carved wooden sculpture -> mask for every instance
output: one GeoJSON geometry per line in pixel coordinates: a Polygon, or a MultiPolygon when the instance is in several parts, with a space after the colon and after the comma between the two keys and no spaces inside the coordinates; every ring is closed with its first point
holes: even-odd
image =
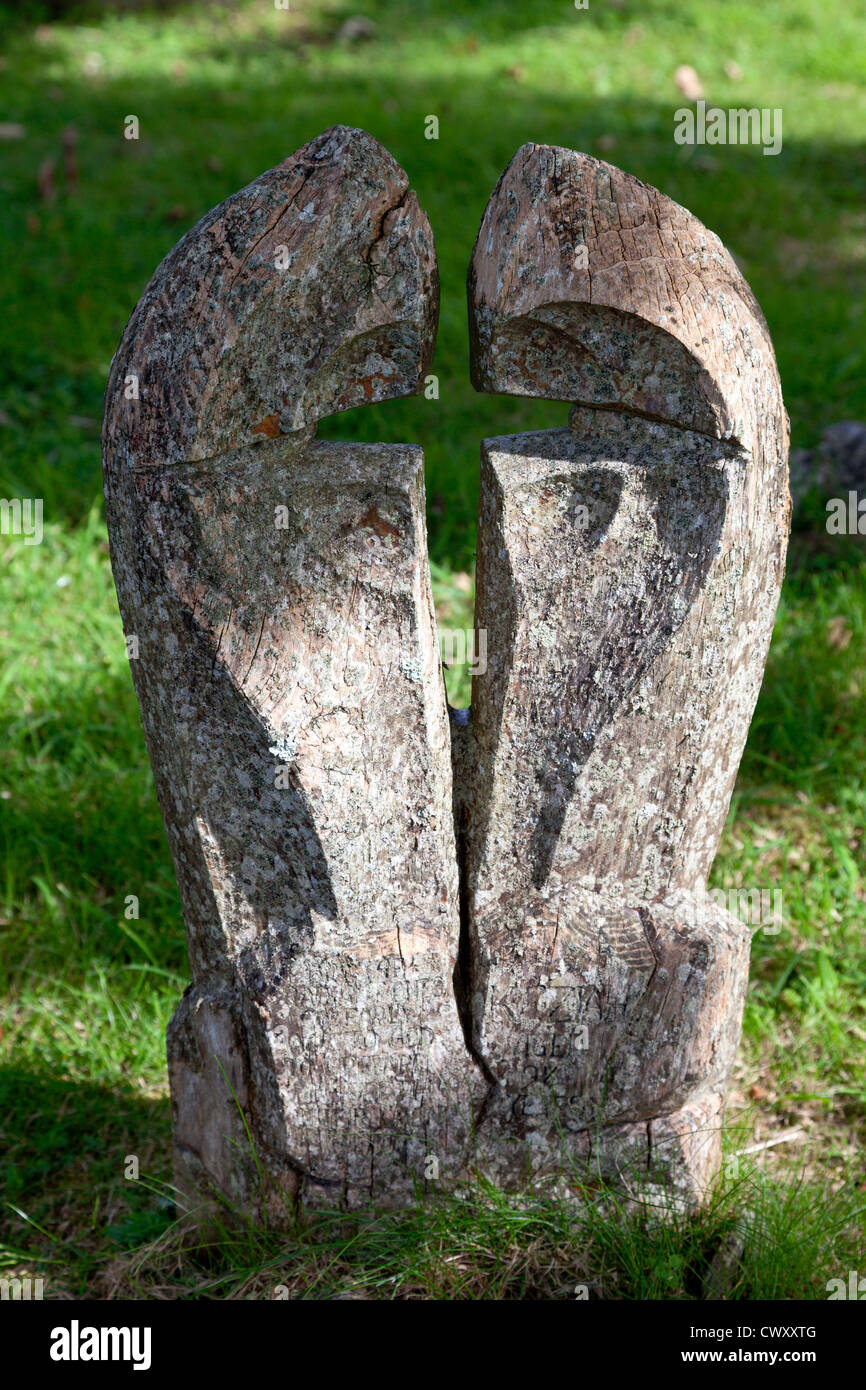
{"type": "Polygon", "coordinates": [[[108,380],[103,444],[109,535],[124,628],[140,645],[132,668],[187,923],[192,981],[168,1029],[177,1176],[182,1189],[253,1201],[281,1220],[287,1201],[406,1201],[424,1179],[461,1175],[477,1164],[509,1182],[558,1170],[567,1155],[614,1173],[635,1153],[692,1193],[711,1175],[725,1078],[737,1043],[749,934],[702,898],[763,669],[784,558],[786,425],[771,346],[759,309],[722,245],[684,210],[617,170],[580,155],[528,145],[516,156],[490,202],[473,259],[470,302],[476,386],[579,402],[569,429],[484,442],[477,625],[488,630],[488,673],[476,678],[471,721],[448,722],[427,568],[422,453],[418,447],[316,443],[315,424],[323,415],[421,390],[432,352],[439,296],[432,236],[403,171],[370,135],[335,127],[207,215],[160,265],[127,327],[108,380]]]}
{"type": "Polygon", "coordinates": [[[256,1196],[259,1165],[270,1205],[278,1216],[284,1194],[353,1202],[383,1191],[399,1200],[424,1180],[425,1158],[465,1148],[483,1080],[465,1049],[451,979],[459,928],[447,719],[427,566],[422,452],[414,447],[315,443],[312,436],[320,415],[420,390],[432,351],[438,307],[438,280],[431,231],[403,172],[379,143],[361,131],[332,129],[209,214],[178,244],[156,273],[126,330],[109,379],[104,437],[107,507],[117,585],[126,631],[140,637],[134,676],[187,922],[192,982],[171,1024],[167,1041],[180,1186],[256,1196]],[[126,400],[124,382],[138,375],[139,400],[126,400]]]}
{"type": "Polygon", "coordinates": [[[705,892],[762,675],[782,578],[789,511],[786,467],[788,428],[769,332],[754,297],[719,240],[678,204],[611,166],[572,151],[527,144],[516,154],[491,198],[476,243],[468,282],[473,381],[478,389],[573,401],[570,428],[483,442],[476,624],[488,631],[488,671],[473,683],[471,733],[460,759],[472,1045],[499,1083],[483,1124],[485,1158],[503,1176],[555,1167],[564,1147],[601,1176],[633,1170],[693,1192],[704,1186],[718,1163],[722,1100],[738,1042],[749,955],[749,930],[710,901],[705,892]]]}

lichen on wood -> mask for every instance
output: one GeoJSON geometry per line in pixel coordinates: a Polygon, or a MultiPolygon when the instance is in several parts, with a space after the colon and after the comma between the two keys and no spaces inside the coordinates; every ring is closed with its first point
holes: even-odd
{"type": "Polygon", "coordinates": [[[625,1182],[633,1169],[694,1199],[713,1178],[727,1077],[737,1048],[750,932],[707,897],[706,887],[763,670],[785,557],[787,423],[766,323],[731,257],[690,213],[623,172],[572,151],[523,146],[499,182],[483,219],[469,274],[471,373],[477,388],[570,401],[569,428],[483,442],[476,625],[487,633],[487,670],[475,678],[471,714],[448,717],[427,563],[422,452],[417,446],[318,443],[315,422],[329,413],[422,390],[435,339],[439,289],[432,235],[402,168],[366,133],[336,126],[207,214],[161,264],[133,314],[111,367],[102,438],[111,555],[125,630],[139,639],[133,675],[187,925],[191,980],[167,1033],[177,1177],[182,1192],[251,1202],[279,1224],[295,1203],[408,1202],[422,1184],[462,1180],[480,1168],[508,1186],[558,1175],[568,1163],[625,1182]]]}
{"type": "Polygon", "coordinates": [[[502,1178],[557,1171],[565,1149],[594,1172],[621,1174],[625,1153],[637,1172],[696,1196],[719,1166],[722,1101],[737,1047],[748,968],[750,929],[716,906],[706,890],[764,668],[782,576],[789,512],[786,465],[788,428],[769,334],[755,299],[723,245],[683,208],[624,172],[577,152],[529,144],[518,151],[493,193],[476,242],[468,283],[473,380],[479,389],[571,400],[570,428],[483,441],[475,625],[487,630],[488,670],[473,681],[471,722],[461,748],[456,817],[466,858],[464,970],[474,1051],[497,1083],[485,1115],[483,1146],[502,1178]]]}

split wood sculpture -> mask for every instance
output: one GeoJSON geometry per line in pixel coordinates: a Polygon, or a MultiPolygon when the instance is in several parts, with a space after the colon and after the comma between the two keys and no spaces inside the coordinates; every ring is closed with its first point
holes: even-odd
{"type": "Polygon", "coordinates": [[[725,1082],[737,1051],[751,932],[707,897],[706,889],[764,668],[782,577],[790,507],[787,485],[788,423],[768,329],[753,295],[719,240],[672,200],[609,165],[567,150],[526,145],[508,166],[486,210],[472,259],[469,287],[473,382],[479,389],[573,401],[569,429],[486,441],[483,445],[476,622],[488,631],[488,671],[473,683],[471,734],[459,776],[473,1047],[499,1082],[485,1117],[485,1158],[494,1171],[511,1174],[527,1148],[546,1167],[563,1144],[604,1175],[632,1168],[688,1190],[703,1188],[717,1169],[725,1082]]]}
{"type": "Polygon", "coordinates": [[[192,980],[167,1034],[178,1186],[191,1195],[251,1202],[282,1221],[292,1202],[404,1202],[427,1180],[462,1178],[479,1167],[508,1185],[555,1175],[569,1162],[624,1181],[630,1169],[694,1198],[714,1175],[725,1082],[737,1047],[750,933],[704,894],[763,669],[782,573],[787,522],[787,426],[771,344],[759,308],[724,247],[684,209],[615,168],[571,151],[525,145],[501,179],[486,212],[469,273],[472,375],[478,389],[570,401],[570,428],[483,442],[476,626],[487,630],[488,670],[474,679],[471,718],[448,717],[426,556],[422,451],[417,447],[317,443],[316,420],[334,412],[423,390],[438,321],[438,283],[432,233],[401,168],[369,134],[337,126],[209,213],[165,258],[134,312],[111,368],[102,441],[112,561],[126,634],[139,640],[132,669],[186,919],[192,980]]]}

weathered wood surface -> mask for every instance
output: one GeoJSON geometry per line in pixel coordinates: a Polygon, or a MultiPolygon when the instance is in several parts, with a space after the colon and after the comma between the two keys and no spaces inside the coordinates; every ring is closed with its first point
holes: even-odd
{"type": "Polygon", "coordinates": [[[750,933],[704,895],[763,668],[785,556],[787,428],[769,336],[754,299],[722,245],[687,212],[620,171],[568,151],[524,146],[503,176],[486,211],[470,271],[471,372],[478,388],[571,401],[570,429],[484,441],[476,625],[487,630],[488,669],[474,681],[472,716],[448,719],[427,567],[422,451],[411,446],[317,444],[315,422],[327,413],[420,390],[432,355],[439,295],[432,235],[402,170],[370,135],[336,127],[209,213],[163,261],[132,316],[111,369],[102,440],[113,568],[126,632],[140,639],[133,674],[187,924],[192,982],[168,1029],[178,1185],[257,1201],[279,1222],[287,1200],[404,1202],[425,1178],[456,1179],[477,1165],[508,1184],[558,1173],[569,1156],[609,1175],[633,1166],[693,1197],[713,1175],[725,1084],[738,1039],[750,933]]]}
{"type": "Polygon", "coordinates": [[[310,427],[283,438],[257,428],[264,416],[291,428],[328,408],[417,390],[430,353],[436,316],[436,271],[430,230],[392,157],[364,133],[339,130],[322,137],[205,218],[161,266],[129,325],[112,371],[105,428],[107,501],[114,567],[126,631],[139,636],[140,657],[132,666],[188,929],[192,983],[171,1024],[168,1043],[178,1178],[185,1189],[251,1196],[256,1179],[238,1103],[246,1116],[274,1215],[285,1195],[353,1203],[382,1192],[397,1201],[424,1180],[427,1157],[463,1152],[484,1081],[465,1049],[451,978],[458,947],[459,918],[447,715],[427,564],[422,455],[418,447],[315,444],[310,427]],[[141,372],[141,400],[125,400],[122,381],[135,363],[141,372]],[[273,268],[277,240],[299,249],[289,270],[273,268]]]}
{"type": "Polygon", "coordinates": [[[476,625],[487,629],[488,669],[473,681],[471,724],[461,749],[458,818],[465,857],[466,983],[474,1049],[498,1082],[481,1130],[484,1152],[502,1176],[556,1170],[564,1146],[602,1172],[619,1171],[626,1160],[694,1195],[717,1166],[721,1102],[737,1046],[748,967],[750,930],[708,901],[706,889],[760,683],[782,577],[789,504],[786,481],[787,426],[770,339],[755,300],[723,246],[689,212],[619,170],[572,151],[525,145],[501,178],[482,221],[469,276],[473,380],[478,388],[574,401],[569,428],[483,442],[476,625]]]}
{"type": "MultiPolygon", "coordinates": [[[[245,1100],[259,1157],[270,1177],[294,1192],[303,1177],[306,1197],[358,1201],[379,1192],[408,1197],[429,1155],[452,1154],[466,1143],[480,1086],[462,1038],[451,981],[459,928],[446,712],[427,572],[422,451],[410,447],[313,443],[296,456],[151,483],[144,518],[165,587],[157,600],[167,617],[142,645],[141,673],[166,680],[158,650],[172,648],[172,682],[141,686],[149,745],[160,751],[169,825],[193,946],[193,984],[171,1024],[169,1051],[177,1150],[198,1181],[203,1142],[215,1154],[232,1104],[209,1056],[212,1019],[217,1014],[243,1067],[233,1087],[245,1100]],[[291,511],[288,529],[274,530],[274,509],[283,504],[291,511]]],[[[224,1151],[223,1166],[204,1163],[205,1175],[226,1189],[232,1155],[224,1151]]]]}
{"type": "Polygon", "coordinates": [[[132,315],[113,363],[107,389],[104,444],[109,483],[121,467],[160,467],[200,459],[305,428],[327,414],[420,391],[432,355],[438,312],[438,278],[432,232],[403,171],[381,144],[363,132],[336,126],[209,212],[172,250],[155,273],[132,315]],[[124,399],[124,380],[133,373],[140,379],[140,399],[124,399]]]}
{"type": "MultiPolygon", "coordinates": [[[[743,276],[717,236],[673,200],[613,166],[572,150],[528,144],[519,150],[500,179],[485,212],[469,269],[469,296],[472,381],[478,390],[537,396],[635,412],[738,443],[755,456],[755,485],[787,455],[788,427],[772,345],[763,315],[743,276]]],[[[786,529],[784,485],[770,479],[779,531],[786,529]]]]}

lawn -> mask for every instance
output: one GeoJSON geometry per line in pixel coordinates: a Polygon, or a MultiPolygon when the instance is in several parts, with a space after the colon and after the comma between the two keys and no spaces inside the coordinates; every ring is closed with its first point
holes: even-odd
{"type": "MultiPolygon", "coordinates": [[[[576,1284],[607,1297],[701,1298],[706,1264],[724,1236],[745,1221],[749,1235],[733,1297],[826,1297],[826,1281],[863,1265],[866,1113],[866,850],[866,566],[860,541],[826,535],[821,497],[798,510],[773,647],[712,884],[782,893],[782,929],[757,932],[722,1186],[701,1218],[661,1225],[616,1203],[584,1211],[479,1189],[394,1219],[324,1220],[283,1241],[261,1230],[230,1234],[206,1262],[180,1245],[171,1210],[164,1026],[187,980],[182,918],[131,684],[107,554],[98,437],[107,369],[127,318],[159,260],[206,210],[333,123],[362,126],[383,141],[405,168],[435,231],[442,287],[436,401],[421,397],[349,412],[320,426],[324,438],[420,442],[426,453],[430,545],[439,615],[450,627],[470,626],[479,440],[485,435],[566,424],[566,405],[476,396],[468,380],[465,273],[481,214],[501,169],[527,139],[579,148],[611,160],[690,207],[734,252],[770,322],[796,447],[812,446],[830,422],[866,418],[866,81],[866,12],[854,0],[735,2],[594,0],[580,12],[565,0],[387,0],[383,4],[293,0],[287,13],[262,0],[146,6],[0,5],[0,226],[0,496],[44,499],[44,543],[0,536],[0,1122],[3,1126],[1,1248],[5,1268],[44,1274],[47,1293],[268,1297],[279,1284],[306,1298],[359,1288],[370,1297],[573,1297],[576,1284]],[[783,108],[785,141],[778,157],[749,146],[687,147],[673,142],[677,66],[693,65],[713,105],[783,108]],[[373,34],[352,40],[342,25],[359,14],[374,22],[373,34]],[[64,160],[63,131],[75,129],[75,169],[64,160]],[[144,1181],[125,1178],[126,1156],[137,1155],[144,1181]],[[127,115],[138,116],[140,139],[123,139],[127,115]],[[425,139],[425,117],[438,116],[439,139],[425,139]],[[782,1142],[738,1159],[739,1151],[782,1137],[782,1142]]],[[[453,699],[466,691],[465,673],[448,673],[453,699]]]]}

